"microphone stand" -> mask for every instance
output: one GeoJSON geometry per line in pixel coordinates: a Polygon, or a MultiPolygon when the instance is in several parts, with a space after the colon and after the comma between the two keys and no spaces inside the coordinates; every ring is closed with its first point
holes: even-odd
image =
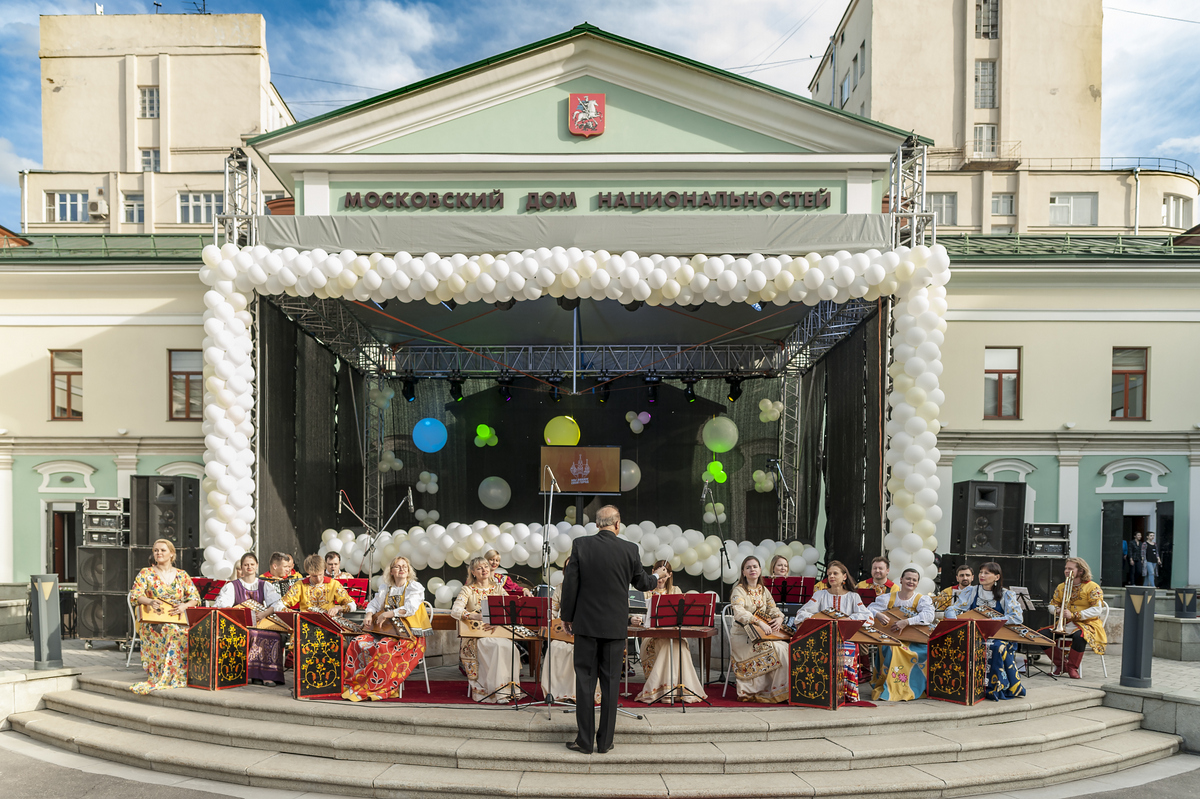
{"type": "MultiPolygon", "coordinates": [[[[717,599],[720,600],[721,586],[724,582],[724,576],[726,568],[732,569],[723,534],[723,529],[714,508],[714,514],[717,518],[718,534],[721,539],[721,576],[718,582],[717,599]]],[[[719,647],[720,670],[715,679],[710,680],[708,684],[725,683],[725,676],[724,645],[730,643],[726,641],[719,647]]],[[[703,482],[701,501],[707,496],[710,503],[715,504],[710,482],[703,482]]],[[[723,623],[721,630],[722,637],[726,635],[723,623]]]]}

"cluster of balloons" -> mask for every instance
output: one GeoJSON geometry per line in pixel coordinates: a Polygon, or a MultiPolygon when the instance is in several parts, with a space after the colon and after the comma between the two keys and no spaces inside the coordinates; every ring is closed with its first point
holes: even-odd
{"type": "Polygon", "coordinates": [[[464,585],[458,580],[444,581],[439,577],[431,577],[425,586],[427,593],[432,593],[434,600],[433,605],[438,608],[450,608],[457,595],[464,585]]]}
{"type": "Polygon", "coordinates": [[[628,459],[622,459],[620,462],[620,491],[625,492],[630,491],[637,487],[640,482],[642,476],[640,468],[636,462],[628,459]]]}
{"type": "Polygon", "coordinates": [[[775,490],[775,480],[776,476],[774,472],[768,472],[761,470],[755,470],[752,475],[755,491],[759,493],[768,493],[775,490]]]}
{"type": "Polygon", "coordinates": [[[434,453],[440,451],[448,441],[448,432],[444,424],[440,421],[431,417],[427,417],[418,421],[414,426],[412,435],[415,446],[424,453],[434,453]]]}
{"type": "Polygon", "coordinates": [[[507,481],[498,476],[489,476],[480,483],[477,491],[480,502],[486,507],[493,510],[505,507],[511,499],[511,489],[507,481]]]}
{"type": "Polygon", "coordinates": [[[440,520],[440,513],[436,510],[418,509],[414,511],[414,516],[418,522],[428,521],[434,523],[440,520]]]}
{"type": "Polygon", "coordinates": [[[645,411],[639,413],[630,411],[625,414],[625,419],[629,424],[631,431],[635,434],[640,434],[652,418],[650,413],[645,411]]]}
{"type": "MultiPolygon", "coordinates": [[[[564,520],[569,524],[574,526],[577,522],[577,517],[578,513],[576,505],[571,505],[566,507],[564,514],[564,520]]],[[[582,524],[587,524],[590,520],[586,514],[583,514],[582,524]]]]}
{"type": "Polygon", "coordinates": [[[581,434],[578,424],[572,417],[563,415],[552,418],[544,427],[543,436],[546,444],[550,446],[574,446],[578,444],[581,434]]]}
{"type": "Polygon", "coordinates": [[[788,559],[790,576],[818,577],[818,569],[816,565],[819,556],[817,551],[813,546],[795,542],[788,544],[765,539],[756,546],[752,542],[744,541],[737,544],[736,548],[735,569],[740,569],[740,564],[746,557],[755,556],[760,561],[765,577],[770,567],[770,562],[777,556],[782,556],[788,559]]]}
{"type": "Polygon", "coordinates": [[[765,423],[778,421],[784,409],[784,403],[781,401],[775,401],[765,398],[760,401],[759,406],[760,412],[759,417],[760,421],[765,423]]]}
{"type": "Polygon", "coordinates": [[[379,410],[386,410],[390,405],[391,401],[395,395],[395,390],[388,386],[381,387],[373,385],[369,388],[368,399],[369,404],[379,410]]]}
{"type": "Polygon", "coordinates": [[[403,462],[398,460],[393,450],[388,450],[383,452],[377,466],[379,472],[384,473],[391,471],[400,471],[403,467],[403,462]]]}
{"type": "Polygon", "coordinates": [[[728,477],[723,468],[723,464],[719,461],[714,460],[710,462],[701,477],[704,482],[710,482],[725,483],[728,477]]]}
{"type": "Polygon", "coordinates": [[[346,529],[339,531],[327,528],[322,534],[322,545],[318,551],[322,557],[329,552],[337,552],[341,557],[341,569],[353,574],[363,571],[371,572],[379,568],[379,559],[376,553],[372,551],[370,561],[365,560],[371,547],[371,536],[367,532],[356,536],[353,531],[346,529]]]}
{"type": "Polygon", "coordinates": [[[475,446],[479,447],[490,446],[496,446],[498,443],[498,436],[495,429],[485,424],[481,424],[476,427],[476,436],[474,440],[475,446]]]}
{"type": "Polygon", "coordinates": [[[427,471],[423,471],[419,474],[418,481],[414,487],[420,493],[425,493],[431,495],[435,495],[438,491],[438,474],[427,471]]]}
{"type": "Polygon", "coordinates": [[[737,444],[739,433],[737,426],[732,420],[725,416],[715,416],[704,424],[701,433],[702,441],[709,450],[715,453],[723,453],[732,450],[737,444]]]}
{"type": "Polygon", "coordinates": [[[707,503],[704,507],[703,521],[707,524],[719,523],[724,524],[727,520],[724,503],[707,503]]]}

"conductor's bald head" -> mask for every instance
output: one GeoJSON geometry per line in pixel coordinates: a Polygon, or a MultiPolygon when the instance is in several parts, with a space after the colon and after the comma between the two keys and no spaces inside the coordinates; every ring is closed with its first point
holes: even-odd
{"type": "Polygon", "coordinates": [[[615,533],[619,527],[620,518],[620,513],[616,506],[612,505],[606,505],[598,510],[596,520],[597,529],[613,529],[615,533]]]}

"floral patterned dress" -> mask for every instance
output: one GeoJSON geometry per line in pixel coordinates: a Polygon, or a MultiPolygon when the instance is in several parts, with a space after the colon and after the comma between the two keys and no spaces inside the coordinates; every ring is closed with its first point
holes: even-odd
{"type": "MultiPolygon", "coordinates": [[[[152,691],[184,687],[187,683],[188,624],[138,623],[138,635],[141,642],[142,667],[147,673],[147,679],[130,687],[131,692],[144,695],[152,691]]],[[[186,602],[200,603],[200,597],[189,575],[181,569],[176,569],[169,583],[151,566],[141,569],[129,594],[129,600],[132,605],[140,597],[152,597],[170,605],[186,602]]]]}
{"type": "MultiPolygon", "coordinates": [[[[481,638],[465,637],[460,639],[460,662],[468,678],[472,697],[476,702],[499,703],[517,700],[524,696],[524,692],[511,686],[504,690],[499,690],[511,682],[519,681],[521,661],[515,654],[512,640],[504,638],[481,638]],[[517,667],[514,675],[514,661],[517,667]]],[[[466,614],[480,612],[487,596],[494,595],[504,596],[507,592],[499,585],[489,579],[486,584],[475,584],[464,586],[460,591],[452,607],[451,614],[456,620],[462,620],[466,614]]]]}
{"type": "MultiPolygon", "coordinates": [[[[426,650],[425,637],[402,639],[364,633],[349,640],[343,665],[343,698],[353,701],[401,698],[404,682],[419,663],[426,650]]],[[[401,586],[385,586],[367,606],[368,612],[374,614],[387,610],[403,609],[403,616],[414,616],[424,599],[425,591],[421,583],[412,580],[401,586]]]]}
{"type": "Polygon", "coordinates": [[[755,613],[760,612],[772,619],[782,616],[769,592],[761,584],[749,589],[739,584],[732,589],[730,604],[735,622],[730,639],[732,668],[736,677],[737,695],[740,700],[767,703],[783,702],[788,698],[789,678],[787,666],[789,659],[787,642],[780,640],[751,642],[744,627],[756,621],[755,613]]]}

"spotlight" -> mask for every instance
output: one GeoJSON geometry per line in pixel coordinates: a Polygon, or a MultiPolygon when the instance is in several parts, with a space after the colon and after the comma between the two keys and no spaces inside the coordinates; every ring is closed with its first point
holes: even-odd
{"type": "Polygon", "coordinates": [[[653,370],[644,375],[643,379],[647,387],[648,403],[655,403],[657,400],[657,392],[658,386],[661,382],[662,378],[653,370]]]}
{"type": "Polygon", "coordinates": [[[457,402],[461,402],[463,398],[462,386],[466,379],[457,369],[449,375],[448,380],[450,385],[449,392],[452,399],[457,402]]]}
{"type": "Polygon", "coordinates": [[[511,310],[516,304],[516,299],[511,299],[503,302],[498,301],[494,303],[494,307],[500,310],[505,311],[511,310]]]}
{"type": "Polygon", "coordinates": [[[625,310],[632,312],[637,310],[643,305],[642,301],[634,301],[624,305],[625,310]]]}
{"type": "Polygon", "coordinates": [[[559,370],[555,370],[545,379],[551,384],[550,393],[550,399],[554,402],[559,402],[561,399],[561,392],[558,385],[564,380],[563,374],[559,370]]]}
{"type": "Polygon", "coordinates": [[[733,375],[729,375],[724,378],[729,387],[727,397],[730,402],[736,402],[742,394],[742,383],[744,378],[733,375]]]}
{"type": "Polygon", "coordinates": [[[505,402],[510,402],[512,399],[511,386],[514,380],[513,376],[506,370],[497,377],[496,381],[499,387],[497,391],[505,402]]]}
{"type": "Polygon", "coordinates": [[[685,385],[684,395],[689,403],[696,401],[695,385],[700,379],[692,369],[680,379],[685,385]]]}
{"type": "Polygon", "coordinates": [[[416,395],[416,379],[410,372],[403,380],[402,395],[406,401],[411,402],[415,401],[416,395]]]}
{"type": "Polygon", "coordinates": [[[599,384],[598,390],[599,402],[605,404],[608,400],[610,395],[611,387],[609,374],[606,370],[602,370],[597,379],[599,384]]]}
{"type": "Polygon", "coordinates": [[[450,311],[454,311],[458,304],[452,299],[440,303],[450,311]]]}
{"type": "Polygon", "coordinates": [[[572,299],[563,296],[558,298],[557,299],[557,303],[560,308],[566,311],[573,311],[579,307],[580,303],[580,299],[577,297],[572,299]]]}

